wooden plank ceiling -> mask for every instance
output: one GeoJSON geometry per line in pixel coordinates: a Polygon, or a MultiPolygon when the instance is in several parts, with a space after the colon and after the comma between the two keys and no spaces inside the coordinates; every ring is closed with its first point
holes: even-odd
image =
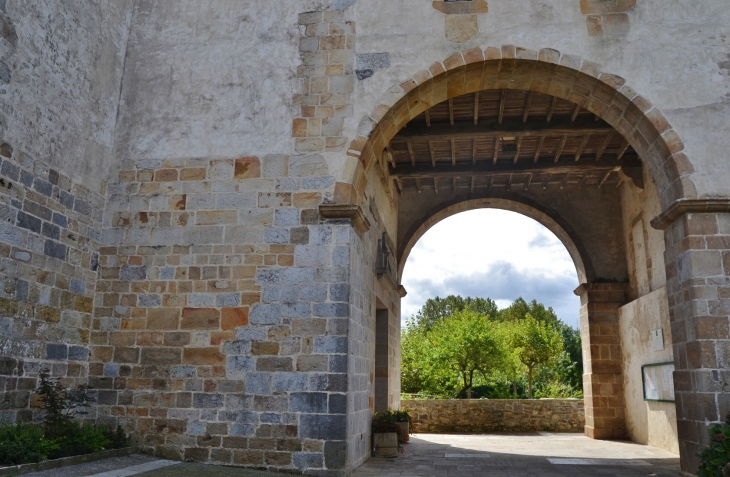
{"type": "Polygon", "coordinates": [[[641,163],[635,152],[624,138],[609,125],[586,110],[570,102],[543,94],[514,90],[488,90],[451,99],[437,105],[415,118],[393,138],[384,157],[390,162],[389,170],[400,190],[433,191],[455,189],[501,188],[509,190],[528,189],[532,187],[617,187],[622,183],[618,170],[622,168],[629,176],[640,177],[641,163]]]}

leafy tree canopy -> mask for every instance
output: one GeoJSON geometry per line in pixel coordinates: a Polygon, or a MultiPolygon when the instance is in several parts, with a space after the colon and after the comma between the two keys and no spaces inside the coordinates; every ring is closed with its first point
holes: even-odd
{"type": "Polygon", "coordinates": [[[430,330],[437,322],[458,312],[465,311],[469,311],[489,317],[491,319],[496,319],[499,313],[496,303],[489,298],[476,298],[468,297],[464,298],[457,295],[450,295],[445,298],[436,297],[428,300],[415,316],[415,322],[417,326],[426,330],[430,330]]]}

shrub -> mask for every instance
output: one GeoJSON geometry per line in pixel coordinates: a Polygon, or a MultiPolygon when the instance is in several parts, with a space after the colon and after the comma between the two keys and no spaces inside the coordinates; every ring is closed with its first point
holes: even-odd
{"type": "Polygon", "coordinates": [[[710,446],[703,451],[699,456],[701,459],[701,464],[698,473],[698,477],[721,477],[730,476],[730,412],[726,417],[726,422],[722,425],[717,425],[710,427],[709,432],[711,441],[710,446]]]}
{"type": "Polygon", "coordinates": [[[48,456],[59,448],[58,444],[54,440],[50,440],[45,437],[42,428],[38,426],[30,424],[16,424],[0,423],[0,464],[5,465],[15,465],[31,463],[36,463],[46,459],[48,456]]]}
{"type": "Polygon", "coordinates": [[[88,414],[87,410],[95,400],[90,394],[90,390],[87,385],[80,386],[76,389],[68,389],[62,386],[58,380],[50,377],[47,370],[41,370],[39,387],[35,391],[43,402],[44,418],[44,423],[47,433],[55,434],[64,431],[64,427],[77,417],[88,414]]]}
{"type": "Polygon", "coordinates": [[[55,429],[58,434],[55,439],[59,448],[49,455],[50,458],[59,458],[87,454],[100,451],[110,447],[112,442],[107,436],[111,431],[108,426],[103,426],[97,427],[91,424],[82,424],[78,422],[71,422],[55,429]]]}

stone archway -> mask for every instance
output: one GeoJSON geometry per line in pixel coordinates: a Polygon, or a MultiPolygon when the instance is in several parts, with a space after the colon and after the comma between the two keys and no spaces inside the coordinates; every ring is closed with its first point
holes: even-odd
{"type": "MultiPolygon", "coordinates": [[[[652,222],[652,226],[665,231],[667,283],[675,360],[675,389],[678,395],[677,416],[683,470],[692,470],[704,438],[704,418],[678,403],[699,398],[712,402],[709,417],[714,421],[720,420],[726,406],[718,401],[716,390],[699,389],[699,381],[712,379],[711,368],[722,368],[724,362],[716,350],[720,340],[730,338],[726,330],[712,337],[697,328],[699,321],[708,321],[693,304],[706,307],[708,298],[695,288],[693,280],[726,275],[729,267],[722,264],[721,251],[709,253],[692,240],[696,237],[723,234],[723,214],[728,211],[726,202],[699,199],[691,175],[695,170],[684,152],[683,142],[660,111],[617,76],[603,72],[598,64],[551,49],[531,50],[509,45],[499,47],[477,48],[457,53],[391,88],[369,115],[361,120],[358,137],[351,142],[347,152],[351,159],[345,174],[335,187],[334,202],[356,210],[362,201],[369,181],[379,175],[392,197],[397,193],[394,184],[386,180],[389,175],[387,159],[383,152],[390,141],[408,122],[436,104],[461,95],[493,89],[530,91],[550,95],[573,103],[591,112],[614,128],[639,155],[655,185],[663,213],[652,222]]],[[[614,397],[620,387],[620,362],[609,359],[598,361],[586,371],[602,375],[585,383],[588,392],[597,391],[592,403],[586,406],[589,435],[601,438],[624,437],[622,405],[614,397]]],[[[624,284],[588,283],[576,290],[582,300],[582,322],[592,316],[605,323],[615,321],[618,308],[626,302],[628,289],[624,284]]],[[[614,335],[612,343],[590,349],[600,356],[618,344],[614,335]]],[[[715,290],[721,285],[713,282],[708,285],[715,290]]],[[[604,328],[596,322],[595,333],[604,328]]]]}
{"type": "Polygon", "coordinates": [[[662,113],[633,89],[619,76],[603,72],[598,64],[548,48],[537,51],[509,45],[499,47],[476,48],[455,54],[391,88],[370,114],[361,120],[359,132],[368,136],[359,136],[350,143],[347,154],[358,160],[350,176],[337,183],[335,193],[335,202],[345,204],[359,203],[362,199],[370,171],[377,163],[385,177],[387,165],[381,156],[384,148],[400,129],[412,119],[434,105],[453,97],[486,89],[522,89],[547,94],[570,101],[585,108],[604,120],[625,138],[643,159],[658,189],[662,205],[665,209],[676,200],[696,197],[696,190],[690,175],[693,171],[692,165],[683,153],[684,145],[662,113]]]}

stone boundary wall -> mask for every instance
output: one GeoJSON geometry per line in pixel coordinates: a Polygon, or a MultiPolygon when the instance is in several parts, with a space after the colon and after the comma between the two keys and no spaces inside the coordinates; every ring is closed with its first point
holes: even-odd
{"type": "Polygon", "coordinates": [[[584,399],[494,400],[472,399],[474,400],[401,400],[401,409],[411,413],[416,432],[426,433],[459,432],[475,433],[505,431],[545,431],[582,432],[585,422],[584,399]]]}

